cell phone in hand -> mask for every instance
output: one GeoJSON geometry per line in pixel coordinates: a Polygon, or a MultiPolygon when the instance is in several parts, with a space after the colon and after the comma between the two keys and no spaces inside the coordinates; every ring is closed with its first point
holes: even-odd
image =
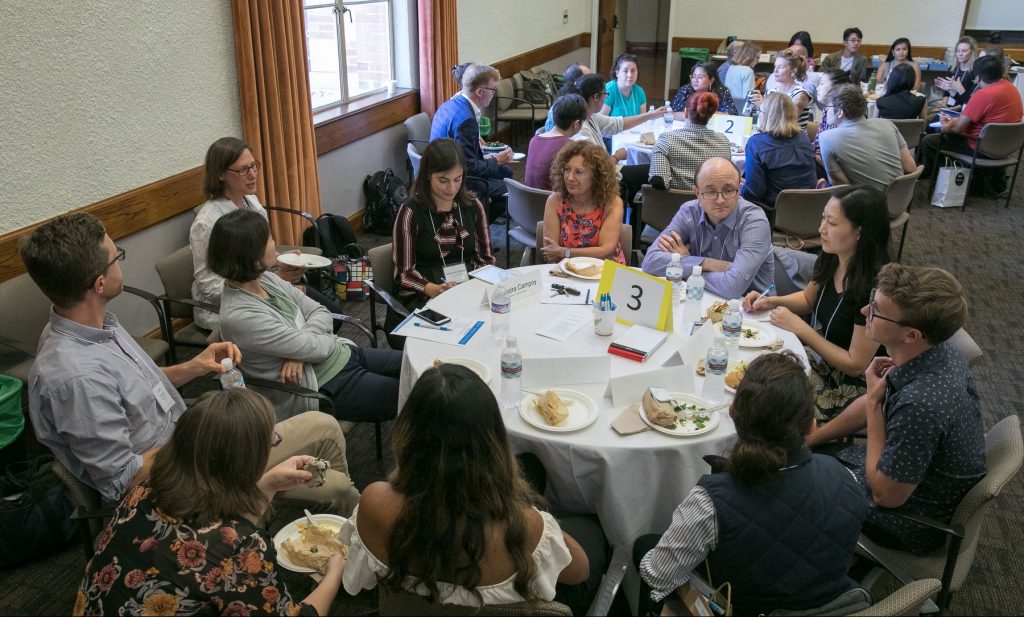
{"type": "Polygon", "coordinates": [[[426,308],[416,311],[415,315],[419,318],[431,324],[439,326],[447,323],[451,321],[451,318],[440,313],[432,309],[426,308]]]}

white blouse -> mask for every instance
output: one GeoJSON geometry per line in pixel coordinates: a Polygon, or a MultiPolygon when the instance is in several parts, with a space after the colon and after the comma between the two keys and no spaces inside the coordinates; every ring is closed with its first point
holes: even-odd
{"type": "MultiPolygon", "coordinates": [[[[532,553],[532,557],[537,567],[537,574],[530,584],[534,594],[543,600],[550,601],[555,597],[557,580],[561,572],[572,560],[559,525],[551,514],[539,511],[544,523],[542,536],[532,553]]],[[[389,567],[384,564],[364,546],[357,530],[358,505],[339,533],[339,539],[350,548],[343,574],[343,584],[347,593],[354,595],[365,589],[371,589],[389,573],[389,567]]],[[[499,583],[475,588],[485,605],[517,603],[526,600],[513,588],[514,575],[499,583]]],[[[477,607],[478,601],[469,589],[440,581],[437,585],[441,603],[477,607]]],[[[417,583],[415,577],[407,577],[403,587],[422,596],[428,595],[426,587],[417,583]]]]}

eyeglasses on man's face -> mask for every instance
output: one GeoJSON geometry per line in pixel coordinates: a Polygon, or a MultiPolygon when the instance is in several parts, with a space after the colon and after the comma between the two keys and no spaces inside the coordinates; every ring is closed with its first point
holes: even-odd
{"type": "Polygon", "coordinates": [[[873,288],[870,293],[869,299],[867,319],[870,321],[875,319],[879,319],[893,323],[905,327],[915,327],[904,322],[883,316],[877,312],[877,306],[875,300],[875,295],[878,288],[873,288]]]}
{"type": "Polygon", "coordinates": [[[236,168],[228,168],[228,171],[231,171],[243,177],[249,175],[250,173],[254,173],[258,172],[261,167],[261,163],[258,161],[254,161],[253,163],[247,166],[236,168]]]}
{"type": "Polygon", "coordinates": [[[727,188],[720,191],[700,191],[699,195],[702,199],[709,200],[716,200],[720,197],[727,200],[734,198],[738,195],[739,191],[734,188],[727,188]]]}
{"type": "Polygon", "coordinates": [[[115,256],[101,271],[91,278],[86,288],[91,289],[99,277],[107,272],[107,271],[114,263],[125,260],[126,255],[126,251],[124,248],[115,246],[116,252],[115,256]]]}

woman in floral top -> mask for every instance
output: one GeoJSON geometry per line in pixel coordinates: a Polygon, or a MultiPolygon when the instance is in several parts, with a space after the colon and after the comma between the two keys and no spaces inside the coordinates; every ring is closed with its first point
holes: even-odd
{"type": "Polygon", "coordinates": [[[591,257],[599,259],[610,259],[625,265],[626,261],[619,241],[623,215],[623,203],[619,196],[614,167],[604,148],[588,142],[576,141],[562,148],[551,165],[551,184],[553,192],[546,201],[544,216],[544,236],[541,251],[545,261],[551,264],[570,257],[591,257]]]}
{"type": "Polygon", "coordinates": [[[321,584],[300,603],[296,603],[278,577],[275,548],[267,533],[255,524],[275,493],[308,481],[313,476],[302,468],[313,457],[297,455],[264,472],[274,438],[274,412],[268,400],[249,390],[233,389],[205,394],[180,417],[171,440],[156,453],[148,479],[126,492],[109,525],[97,537],[94,555],[87,565],[74,608],[74,615],[113,614],[171,615],[175,614],[272,615],[325,615],[339,588],[344,562],[339,554],[332,555],[321,584]]]}

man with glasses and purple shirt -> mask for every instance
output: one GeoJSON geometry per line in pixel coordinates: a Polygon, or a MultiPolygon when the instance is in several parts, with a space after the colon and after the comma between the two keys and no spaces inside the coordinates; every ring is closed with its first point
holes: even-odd
{"type": "MultiPolygon", "coordinates": [[[[855,471],[869,498],[881,508],[898,508],[948,523],[964,495],[985,475],[984,436],[978,395],[965,359],[949,340],[965,322],[967,307],[962,288],[952,275],[938,268],[917,268],[891,263],[882,268],[868,305],[863,308],[868,338],[883,345],[890,357],[876,357],[866,371],[867,391],[840,414],[808,435],[806,444],[813,447],[867,429],[867,444],[840,449],[836,456],[855,471]]],[[[922,555],[941,546],[946,537],[940,532],[872,508],[862,532],[881,545],[922,555]]],[[[836,443],[825,447],[836,452],[836,443]]]]}
{"type": "Polygon", "coordinates": [[[685,278],[690,275],[694,266],[701,266],[707,290],[726,299],[740,298],[750,290],[764,291],[774,282],[774,262],[769,221],[762,208],[739,197],[741,180],[739,171],[729,159],[715,157],[708,159],[698,167],[695,180],[698,199],[684,203],[672,220],[648,251],[643,262],[643,272],[662,277],[673,253],[681,254],[685,278]]]}
{"type": "MultiPolygon", "coordinates": [[[[53,303],[49,322],[42,332],[28,381],[29,411],[36,436],[66,468],[112,502],[147,477],[156,451],[168,440],[186,406],[176,388],[207,373],[226,371],[219,361],[229,357],[235,365],[242,360],[238,348],[231,342],[213,343],[188,362],[168,367],[158,367],[105,307],[123,291],[124,275],[120,264],[126,251],[115,246],[98,219],[88,214],[70,214],[53,219],[24,238],[19,253],[31,278],[53,303]]],[[[347,516],[358,502],[359,494],[346,474],[345,441],[337,421],[326,413],[306,412],[276,425],[281,440],[270,456],[268,469],[296,454],[309,454],[332,463],[325,487],[299,486],[280,494],[283,498],[310,503],[347,516]]]]}

